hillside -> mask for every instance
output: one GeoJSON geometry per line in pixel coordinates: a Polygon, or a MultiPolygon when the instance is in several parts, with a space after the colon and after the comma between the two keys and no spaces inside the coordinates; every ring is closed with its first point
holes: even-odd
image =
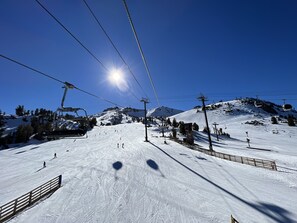
{"type": "MultiPolygon", "coordinates": [[[[264,159],[276,160],[279,165],[289,165],[289,168],[297,168],[296,158],[295,157],[297,153],[296,149],[297,137],[297,127],[295,126],[289,127],[285,118],[288,114],[297,118],[297,112],[294,110],[287,112],[282,111],[280,107],[273,107],[278,114],[272,114],[265,111],[261,108],[257,108],[251,103],[239,100],[233,100],[235,101],[223,102],[208,106],[207,115],[210,129],[212,133],[214,148],[216,151],[225,152],[236,155],[247,155],[264,159]],[[227,133],[232,137],[230,138],[222,135],[217,143],[213,123],[217,122],[217,129],[221,128],[223,132],[227,133]],[[271,116],[277,117],[278,121],[278,124],[271,124],[271,116]],[[249,138],[252,149],[248,149],[247,138],[249,138]],[[271,150],[265,152],[262,150],[271,150]]],[[[200,128],[200,132],[196,133],[195,138],[196,142],[208,149],[208,142],[206,133],[201,132],[206,125],[203,111],[200,108],[187,111],[171,117],[172,120],[174,118],[178,121],[197,123],[200,128]]]]}
{"type": "MultiPolygon", "coordinates": [[[[0,206],[5,203],[31,190],[59,174],[63,174],[62,187],[47,199],[40,202],[9,221],[10,222],[146,222],[230,222],[231,213],[240,222],[297,222],[297,208],[294,204],[297,199],[297,153],[296,149],[297,127],[289,127],[287,123],[271,124],[269,113],[259,110],[253,106],[236,101],[225,102],[233,105],[233,111],[226,111],[225,104],[207,111],[210,123],[216,122],[232,137],[220,136],[219,141],[212,135],[214,150],[228,153],[272,160],[276,160],[278,171],[263,169],[215,158],[187,148],[170,140],[165,145],[158,126],[153,126],[148,129],[149,143],[144,142],[144,126],[140,123],[129,123],[96,127],[88,133],[88,137],[64,139],[40,143],[33,141],[28,145],[20,144],[9,149],[0,151],[0,164],[6,168],[0,168],[0,206]],[[251,141],[251,148],[247,148],[246,139],[246,131],[251,141]],[[259,125],[248,124],[255,120],[264,123],[259,125]],[[42,169],[43,161],[47,162],[47,167],[42,169]],[[57,158],[53,159],[55,153],[57,153],[57,158]]],[[[207,135],[201,131],[204,124],[204,116],[201,110],[194,109],[174,116],[178,121],[195,122],[199,124],[201,130],[195,133],[195,142],[203,147],[208,148],[207,135]]],[[[100,116],[102,122],[121,116],[121,121],[126,120],[126,116],[111,109],[100,116]]]]}
{"type": "Polygon", "coordinates": [[[175,115],[180,113],[183,111],[175,109],[162,106],[160,107],[159,107],[152,109],[148,110],[147,115],[149,117],[167,117],[175,115]]]}

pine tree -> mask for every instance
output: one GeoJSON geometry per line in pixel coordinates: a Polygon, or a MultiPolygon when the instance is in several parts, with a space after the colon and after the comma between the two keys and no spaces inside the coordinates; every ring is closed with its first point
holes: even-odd
{"type": "Polygon", "coordinates": [[[91,128],[92,128],[97,125],[97,120],[94,116],[90,121],[89,123],[91,128]]]}
{"type": "Polygon", "coordinates": [[[178,127],[178,124],[175,118],[174,118],[172,122],[172,126],[175,128],[178,127]]]}
{"type": "Polygon", "coordinates": [[[173,128],[172,130],[172,134],[173,138],[176,138],[177,134],[176,129],[173,128]]]}
{"type": "Polygon", "coordinates": [[[27,142],[28,142],[30,137],[33,133],[33,127],[32,129],[31,125],[21,125],[19,126],[18,127],[16,133],[16,143],[27,142]]]}
{"type": "Polygon", "coordinates": [[[294,118],[290,116],[287,118],[288,124],[290,126],[295,126],[294,118]]]}
{"type": "Polygon", "coordinates": [[[179,125],[179,130],[181,134],[185,135],[186,133],[184,122],[180,122],[179,125]]]}
{"type": "Polygon", "coordinates": [[[0,109],[0,138],[2,136],[4,129],[5,122],[4,121],[4,117],[0,109]]]}
{"type": "Polygon", "coordinates": [[[17,105],[19,106],[15,109],[16,115],[21,116],[23,116],[25,113],[25,109],[23,105],[17,105]]]}
{"type": "Polygon", "coordinates": [[[198,131],[199,131],[199,127],[198,124],[194,123],[193,126],[193,130],[198,131]]]}
{"type": "Polygon", "coordinates": [[[278,124],[276,117],[272,116],[274,117],[271,117],[271,123],[274,124],[278,124]]]}
{"type": "Polygon", "coordinates": [[[167,119],[167,124],[171,126],[172,123],[171,122],[170,118],[167,119]]]}

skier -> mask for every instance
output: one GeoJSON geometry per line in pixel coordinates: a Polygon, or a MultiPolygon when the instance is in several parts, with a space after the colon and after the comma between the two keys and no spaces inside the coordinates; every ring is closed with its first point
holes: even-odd
{"type": "Polygon", "coordinates": [[[117,143],[117,148],[119,148],[119,143],[117,143]]]}
{"type": "Polygon", "coordinates": [[[57,158],[56,153],[54,153],[54,158],[57,158]]]}
{"type": "Polygon", "coordinates": [[[122,148],[124,148],[124,143],[122,143],[122,148]]]}
{"type": "Polygon", "coordinates": [[[43,166],[45,169],[46,165],[46,162],[44,161],[43,166]]]}

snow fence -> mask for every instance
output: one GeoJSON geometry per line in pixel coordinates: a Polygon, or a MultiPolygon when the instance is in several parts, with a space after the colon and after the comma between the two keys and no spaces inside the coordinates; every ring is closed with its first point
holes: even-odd
{"type": "Polygon", "coordinates": [[[9,202],[0,207],[0,223],[1,223],[15,215],[17,213],[32,205],[34,203],[39,200],[43,197],[47,195],[52,193],[59,188],[60,188],[62,179],[62,175],[60,175],[56,177],[38,187],[27,193],[21,196],[16,199],[9,202]]]}
{"type": "Polygon", "coordinates": [[[255,158],[240,156],[223,153],[209,150],[201,148],[201,147],[195,144],[194,145],[190,145],[181,141],[177,139],[172,139],[175,141],[191,149],[216,157],[234,162],[236,162],[253,166],[272,170],[277,171],[277,167],[275,161],[259,159],[255,158]]]}

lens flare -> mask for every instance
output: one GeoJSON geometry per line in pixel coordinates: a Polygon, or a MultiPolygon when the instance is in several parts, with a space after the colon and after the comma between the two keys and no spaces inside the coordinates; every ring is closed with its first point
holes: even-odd
{"type": "Polygon", "coordinates": [[[126,91],[128,89],[128,85],[125,79],[125,77],[122,71],[118,69],[112,69],[109,74],[108,77],[109,82],[113,85],[115,85],[118,89],[122,91],[126,91]]]}

